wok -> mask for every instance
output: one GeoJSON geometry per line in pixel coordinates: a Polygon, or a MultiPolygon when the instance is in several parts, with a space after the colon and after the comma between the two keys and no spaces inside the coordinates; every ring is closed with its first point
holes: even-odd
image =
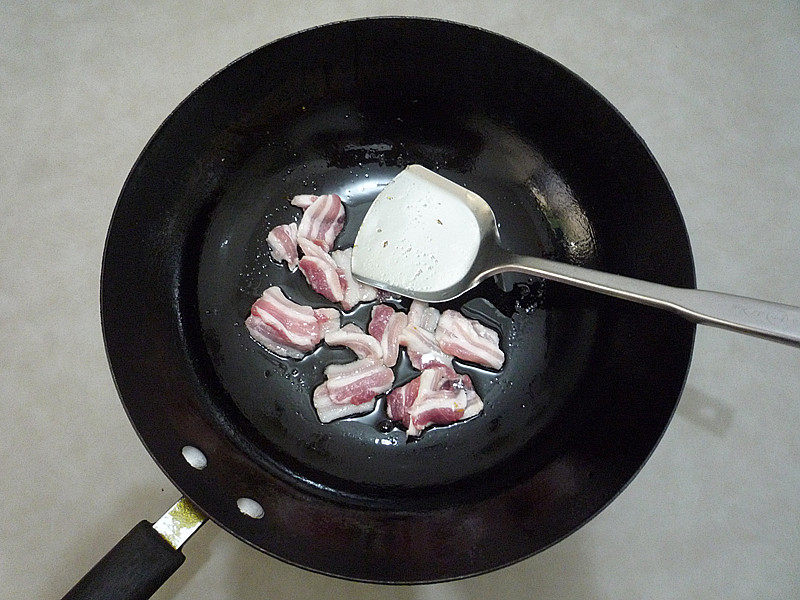
{"type": "MultiPolygon", "coordinates": [[[[656,161],[627,121],[586,82],[549,58],[511,39],[457,23],[413,18],[377,18],[335,23],[288,36],[242,57],[206,81],[169,116],[143,150],[124,185],[109,228],[102,270],[101,317],[108,357],[121,400],[143,444],[173,483],[202,513],[235,536],[270,555],[312,571],[361,581],[403,583],[443,581],[491,571],[531,556],[575,531],[607,505],[640,470],[662,435],[677,404],[689,366],[695,327],[676,315],[521,275],[500,275],[441,308],[463,309],[502,330],[508,360],[499,375],[460,364],[473,378],[486,406],[483,414],[467,422],[431,429],[412,443],[377,412],[365,417],[320,424],[309,399],[326,363],[351,361],[347,350],[323,347],[301,362],[276,358],[252,342],[242,324],[254,299],[269,285],[279,285],[295,302],[328,306],[301,278],[269,260],[265,233],[298,214],[287,200],[296,193],[339,193],[347,204],[348,222],[336,245],[351,246],[363,214],[380,189],[407,164],[422,163],[488,199],[497,217],[502,243],[511,250],[679,287],[695,287],[692,252],[678,205],[656,161]],[[207,464],[200,470],[184,459],[185,447],[198,448],[207,464]]],[[[147,597],[184,559],[147,526],[137,527],[67,597],[95,597],[104,584],[131,597],[147,597]]],[[[357,307],[344,319],[365,326],[371,306],[357,307]]],[[[413,375],[405,362],[398,369],[399,384],[413,375]]]]}

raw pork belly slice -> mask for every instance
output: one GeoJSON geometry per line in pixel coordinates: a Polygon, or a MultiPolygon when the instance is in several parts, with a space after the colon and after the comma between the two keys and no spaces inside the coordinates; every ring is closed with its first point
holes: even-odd
{"type": "Polygon", "coordinates": [[[375,359],[366,358],[344,365],[331,364],[325,369],[326,381],[314,390],[313,403],[323,424],[345,416],[367,413],[374,409],[376,396],[390,389],[394,380],[394,373],[375,359]]]}
{"type": "Polygon", "coordinates": [[[299,262],[299,266],[313,290],[334,302],[340,302],[345,310],[349,310],[361,302],[374,300],[377,296],[377,290],[370,286],[361,284],[352,277],[351,268],[352,248],[335,251],[330,255],[319,246],[309,240],[301,237],[297,240],[304,254],[303,258],[299,262]]]}
{"type": "Polygon", "coordinates": [[[330,332],[337,331],[340,327],[340,312],[334,308],[320,308],[318,309],[312,309],[318,322],[320,325],[320,339],[321,339],[330,332]]]}
{"type": "Polygon", "coordinates": [[[340,197],[335,194],[319,196],[306,208],[298,228],[298,238],[304,238],[315,243],[328,252],[333,246],[335,239],[343,228],[345,220],[345,210],[340,197]]]}
{"type": "Polygon", "coordinates": [[[368,333],[378,341],[382,350],[383,362],[387,367],[393,367],[396,363],[398,358],[401,332],[406,328],[407,320],[407,314],[396,311],[390,306],[381,303],[372,308],[370,322],[368,326],[368,333]]]}
{"type": "Polygon", "coordinates": [[[345,310],[349,310],[361,302],[371,301],[377,298],[378,294],[378,290],[371,286],[358,282],[353,278],[351,266],[352,258],[352,248],[348,248],[343,250],[338,250],[331,253],[332,258],[343,274],[344,280],[344,288],[343,299],[341,302],[342,306],[345,310]]]}
{"type": "Polygon", "coordinates": [[[291,205],[299,207],[305,211],[308,208],[314,203],[319,196],[313,195],[304,194],[302,195],[297,195],[293,197],[290,203],[291,205]]]}
{"type": "Polygon", "coordinates": [[[468,375],[461,375],[445,365],[424,369],[421,375],[407,384],[392,391],[387,398],[387,413],[390,419],[402,422],[406,428],[408,436],[419,436],[423,430],[432,425],[445,425],[477,415],[483,410],[483,402],[475,391],[468,375]]]}
{"type": "Polygon", "coordinates": [[[262,295],[251,307],[251,315],[245,320],[245,324],[252,338],[279,356],[294,358],[300,358],[315,348],[325,334],[339,328],[339,312],[334,309],[315,309],[297,304],[286,298],[279,287],[273,286],[264,291],[262,295]]]}
{"type": "Polygon", "coordinates": [[[504,353],[499,346],[499,334],[495,331],[474,320],[464,317],[461,313],[451,310],[446,310],[441,316],[435,331],[435,339],[443,351],[458,358],[494,369],[500,369],[505,359],[504,353]]]}
{"type": "Polygon", "coordinates": [[[368,403],[360,405],[354,404],[334,404],[328,392],[326,382],[316,387],[313,393],[312,401],[319,418],[322,423],[328,423],[337,419],[362,413],[371,412],[374,408],[375,402],[368,403]]]}
{"type": "Polygon", "coordinates": [[[326,383],[332,402],[339,404],[347,403],[358,404],[370,401],[377,395],[390,389],[394,379],[394,373],[379,361],[373,359],[365,358],[344,365],[332,364],[325,368],[326,383]]]}
{"type": "Polygon", "coordinates": [[[483,409],[483,403],[474,391],[468,392],[464,390],[437,390],[424,394],[421,399],[419,395],[410,409],[409,424],[406,431],[409,436],[418,436],[427,428],[433,425],[447,425],[461,420],[465,420],[479,414],[483,409]]]}
{"type": "Polygon", "coordinates": [[[326,343],[330,346],[343,346],[348,348],[354,352],[359,359],[370,358],[380,361],[382,359],[383,353],[379,342],[373,337],[367,334],[354,324],[348,324],[339,329],[328,333],[324,337],[326,343]]]}
{"type": "Polygon", "coordinates": [[[420,376],[418,376],[408,383],[391,391],[387,397],[387,414],[388,418],[394,421],[402,421],[407,428],[409,424],[409,410],[414,401],[418,396],[420,384],[420,376]]]}
{"type": "Polygon", "coordinates": [[[417,325],[407,325],[400,334],[398,340],[400,344],[406,347],[412,366],[417,369],[422,370],[431,366],[440,365],[452,367],[452,357],[444,352],[439,346],[434,336],[434,333],[423,328],[417,325]]]}
{"type": "Polygon", "coordinates": [[[344,297],[344,274],[327,252],[309,240],[299,237],[297,241],[304,254],[303,258],[299,260],[299,267],[305,276],[312,289],[326,298],[334,302],[341,302],[344,297]]]}
{"type": "Polygon", "coordinates": [[[298,228],[296,223],[292,223],[285,225],[280,225],[272,229],[267,236],[267,240],[272,258],[279,262],[284,260],[292,273],[297,269],[299,260],[297,246],[297,232],[298,228]]]}
{"type": "Polygon", "coordinates": [[[413,300],[408,312],[408,325],[415,325],[431,332],[435,331],[441,314],[435,307],[430,307],[427,303],[416,300],[413,300]]]}

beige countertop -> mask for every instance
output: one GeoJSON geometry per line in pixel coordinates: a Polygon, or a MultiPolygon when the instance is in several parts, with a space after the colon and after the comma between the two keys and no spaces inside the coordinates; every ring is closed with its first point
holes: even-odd
{"type": "MultiPolygon", "coordinates": [[[[647,142],[673,186],[693,241],[699,286],[800,305],[800,11],[796,2],[636,2],[584,3],[389,1],[289,2],[6,2],[0,4],[0,358],[0,581],[5,599],[58,598],[140,518],[155,519],[179,496],[139,443],[117,398],[104,355],[98,305],[100,264],[106,228],[122,183],[143,145],[172,108],[209,75],[244,53],[278,37],[317,24],[365,15],[406,14],[443,17],[485,27],[532,45],[578,73],[616,105],[647,142]]],[[[256,552],[211,524],[186,546],[187,562],[155,597],[196,599],[427,598],[481,599],[488,598],[800,598],[800,353],[795,349],[717,330],[700,328],[686,390],[667,433],[640,475],[608,508],[581,530],[542,554],[498,572],[455,583],[413,587],[386,587],[349,583],[305,572],[256,552]]]]}

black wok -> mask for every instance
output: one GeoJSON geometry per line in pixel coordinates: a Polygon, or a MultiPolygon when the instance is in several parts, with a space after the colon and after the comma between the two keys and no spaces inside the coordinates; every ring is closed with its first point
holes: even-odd
{"type": "MultiPolygon", "coordinates": [[[[619,113],[579,77],[536,51],[496,34],[450,22],[405,18],[356,20],[320,27],[278,40],[236,61],[200,86],[170,115],[143,150],[122,190],[108,233],[102,273],[102,321],[109,360],[122,401],[141,440],[175,486],[222,528],[276,558],[324,574],[373,582],[429,582],[464,577],[499,568],[539,552],[577,529],[610,502],[641,468],[662,435],[679,398],[689,364],[695,326],[669,313],[521,276],[506,276],[488,281],[445,307],[465,308],[503,330],[508,361],[499,376],[460,366],[472,375],[487,407],[482,415],[467,422],[429,430],[417,441],[406,443],[404,433],[387,425],[379,414],[321,425],[309,400],[327,362],[348,362],[348,350],[323,348],[301,362],[275,358],[250,340],[242,324],[252,302],[268,285],[279,285],[297,302],[326,306],[301,277],[269,261],[265,238],[269,228],[296,216],[287,200],[296,193],[339,193],[348,204],[348,226],[337,241],[340,248],[352,244],[361,217],[379,189],[407,164],[420,163],[477,192],[493,206],[504,246],[518,253],[535,254],[674,286],[695,287],[692,254],[681,214],[666,179],[643,142],[619,113]],[[198,471],[185,461],[181,449],[191,444],[207,456],[208,467],[198,471]],[[256,520],[239,511],[237,498],[260,502],[264,516],[256,520]]],[[[364,325],[368,306],[355,309],[348,319],[364,325]]],[[[397,372],[400,383],[411,376],[405,364],[397,372]]]]}

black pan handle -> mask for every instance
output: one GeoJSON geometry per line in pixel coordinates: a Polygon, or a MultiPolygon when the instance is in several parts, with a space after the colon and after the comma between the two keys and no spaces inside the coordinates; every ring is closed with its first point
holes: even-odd
{"type": "Polygon", "coordinates": [[[146,600],[175,572],[185,559],[181,551],[173,548],[156,532],[151,523],[143,520],[135,526],[64,596],[63,600],[98,600],[102,599],[137,600],[146,600]]]}
{"type": "Polygon", "coordinates": [[[185,497],[177,503],[154,525],[144,519],[131,529],[62,599],[67,600],[147,600],[175,572],[185,559],[179,547],[206,519],[185,497]]]}

